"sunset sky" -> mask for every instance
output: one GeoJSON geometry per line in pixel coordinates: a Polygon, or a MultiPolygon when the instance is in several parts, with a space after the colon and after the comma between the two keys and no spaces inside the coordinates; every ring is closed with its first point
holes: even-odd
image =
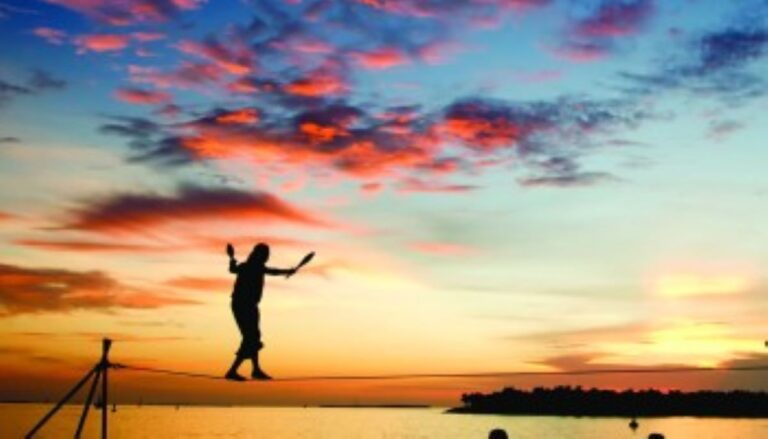
{"type": "MultiPolygon", "coordinates": [[[[0,399],[56,398],[97,359],[102,335],[114,338],[113,362],[223,375],[240,339],[228,306],[233,278],[227,271],[226,242],[233,242],[241,258],[260,240],[272,245],[271,266],[290,267],[312,250],[316,259],[292,279],[269,278],[262,303],[263,367],[274,376],[369,374],[768,364],[764,341],[768,335],[768,150],[768,0],[0,0],[0,399]]],[[[730,388],[768,389],[765,373],[498,380],[419,380],[376,382],[240,383],[161,377],[115,370],[112,381],[117,400],[298,404],[324,402],[416,402],[455,405],[462,392],[509,385],[580,384],[605,387],[730,388]]]]}

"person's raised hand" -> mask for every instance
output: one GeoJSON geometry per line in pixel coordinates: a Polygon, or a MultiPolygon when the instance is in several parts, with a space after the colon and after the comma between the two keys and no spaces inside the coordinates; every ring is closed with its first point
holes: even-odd
{"type": "Polygon", "coordinates": [[[235,254],[234,248],[231,243],[227,243],[226,250],[227,253],[230,258],[234,258],[234,252],[235,254]]]}

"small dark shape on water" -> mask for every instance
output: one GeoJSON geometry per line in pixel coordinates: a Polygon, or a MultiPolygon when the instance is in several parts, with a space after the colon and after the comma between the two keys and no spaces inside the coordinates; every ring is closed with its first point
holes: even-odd
{"type": "Polygon", "coordinates": [[[489,439],[508,439],[508,436],[505,430],[496,428],[490,431],[488,438],[489,439]]]}

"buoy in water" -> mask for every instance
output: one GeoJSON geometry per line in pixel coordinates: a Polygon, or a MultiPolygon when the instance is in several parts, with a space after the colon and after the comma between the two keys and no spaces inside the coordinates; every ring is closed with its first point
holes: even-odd
{"type": "Polygon", "coordinates": [[[629,424],[628,424],[630,429],[635,430],[638,428],[639,424],[636,419],[636,418],[633,417],[629,424]]]}

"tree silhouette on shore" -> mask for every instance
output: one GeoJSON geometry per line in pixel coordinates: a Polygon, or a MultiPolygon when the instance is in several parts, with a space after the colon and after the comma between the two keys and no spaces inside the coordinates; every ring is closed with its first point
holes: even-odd
{"type": "Polygon", "coordinates": [[[736,390],[732,391],[703,391],[689,392],[675,391],[663,392],[654,389],[617,391],[592,388],[587,390],[580,387],[559,386],[552,388],[537,387],[529,391],[509,388],[487,394],[479,393],[468,393],[461,396],[463,406],[449,410],[454,413],[470,413],[581,416],[618,416],[622,417],[645,416],[702,416],[725,417],[768,417],[768,393],[736,390]]]}

